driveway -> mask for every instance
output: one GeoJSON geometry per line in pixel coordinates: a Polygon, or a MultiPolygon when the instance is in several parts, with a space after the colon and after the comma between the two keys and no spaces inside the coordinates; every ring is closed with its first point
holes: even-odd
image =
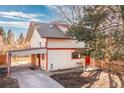
{"type": "Polygon", "coordinates": [[[42,73],[42,71],[38,70],[31,70],[29,66],[27,65],[24,66],[24,65],[20,66],[17,66],[12,68],[12,77],[18,79],[19,85],[19,87],[24,88],[62,88],[64,87],[57,82],[48,76],[42,73]]]}

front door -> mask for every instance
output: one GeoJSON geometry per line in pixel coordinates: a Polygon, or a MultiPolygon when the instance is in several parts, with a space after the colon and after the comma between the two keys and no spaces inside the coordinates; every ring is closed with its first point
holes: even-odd
{"type": "Polygon", "coordinates": [[[90,65],[90,56],[86,56],[85,59],[85,63],[86,65],[90,65]]]}

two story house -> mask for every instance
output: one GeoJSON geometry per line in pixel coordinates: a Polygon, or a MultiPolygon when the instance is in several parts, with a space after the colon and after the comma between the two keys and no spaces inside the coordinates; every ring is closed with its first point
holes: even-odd
{"type": "Polygon", "coordinates": [[[83,42],[77,42],[76,40],[72,40],[66,33],[69,27],[69,25],[59,22],[49,23],[31,22],[29,28],[26,39],[29,43],[31,48],[35,49],[36,48],[46,49],[46,51],[45,53],[31,54],[31,58],[32,64],[37,66],[41,68],[43,70],[49,71],[52,70],[65,69],[74,67],[78,66],[78,63],[82,61],[81,55],[82,56],[80,52],[77,52],[78,49],[85,48],[85,43],[83,42]]]}

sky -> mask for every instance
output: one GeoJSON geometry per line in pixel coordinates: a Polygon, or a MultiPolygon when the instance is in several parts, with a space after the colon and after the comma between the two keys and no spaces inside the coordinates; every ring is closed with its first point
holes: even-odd
{"type": "Polygon", "coordinates": [[[30,21],[35,21],[48,23],[49,22],[56,20],[57,14],[56,16],[55,10],[56,12],[55,6],[51,6],[37,5],[20,5],[16,6],[12,5],[11,6],[7,5],[8,6],[2,5],[0,7],[0,26],[2,26],[6,32],[7,31],[10,30],[8,29],[12,30],[15,35],[16,39],[20,34],[20,33],[24,33],[22,34],[26,35],[29,25],[30,21]]]}

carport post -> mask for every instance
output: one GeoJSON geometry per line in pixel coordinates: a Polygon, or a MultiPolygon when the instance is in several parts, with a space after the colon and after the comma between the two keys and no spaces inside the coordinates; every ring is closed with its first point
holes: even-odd
{"type": "Polygon", "coordinates": [[[11,73],[11,55],[8,51],[7,54],[7,59],[6,57],[7,66],[7,76],[10,77],[11,73]]]}

